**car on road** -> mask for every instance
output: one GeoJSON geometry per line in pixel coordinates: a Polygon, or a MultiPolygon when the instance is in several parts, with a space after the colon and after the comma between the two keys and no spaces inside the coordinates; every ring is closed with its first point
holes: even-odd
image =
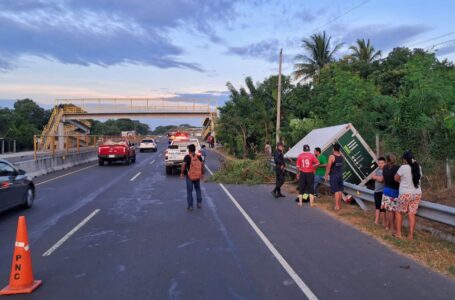
{"type": "Polygon", "coordinates": [[[139,147],[140,152],[149,151],[156,152],[157,150],[157,146],[155,140],[151,139],[145,139],[141,141],[139,147]]]}
{"type": "Polygon", "coordinates": [[[18,206],[22,206],[25,208],[30,208],[33,204],[35,196],[35,186],[32,178],[26,174],[25,170],[18,169],[8,162],[4,160],[0,160],[0,212],[18,206]]]}
{"type": "Polygon", "coordinates": [[[111,164],[114,162],[122,161],[126,165],[136,162],[136,153],[134,145],[127,140],[121,139],[118,140],[112,139],[104,142],[98,146],[98,160],[99,166],[103,166],[105,162],[111,164]]]}
{"type": "Polygon", "coordinates": [[[168,148],[165,152],[165,166],[166,174],[171,175],[175,169],[181,168],[185,156],[189,153],[188,148],[189,144],[194,144],[196,147],[196,153],[201,156],[201,146],[198,139],[184,139],[186,140],[180,139],[182,140],[176,140],[172,141],[168,148]]]}

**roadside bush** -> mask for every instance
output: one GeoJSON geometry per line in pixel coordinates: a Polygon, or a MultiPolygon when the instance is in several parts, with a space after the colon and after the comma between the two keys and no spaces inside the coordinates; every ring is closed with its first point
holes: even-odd
{"type": "Polygon", "coordinates": [[[268,160],[264,158],[254,160],[246,159],[238,160],[236,159],[224,160],[221,164],[220,170],[211,177],[211,180],[219,183],[234,184],[261,184],[274,182],[274,174],[270,169],[268,160]]]}

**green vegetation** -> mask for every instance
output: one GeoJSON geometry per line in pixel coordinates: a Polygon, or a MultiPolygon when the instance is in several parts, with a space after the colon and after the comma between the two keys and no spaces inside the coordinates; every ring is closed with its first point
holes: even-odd
{"type": "Polygon", "coordinates": [[[151,134],[156,135],[162,135],[166,134],[170,131],[174,130],[183,129],[194,128],[194,126],[187,124],[182,124],[178,125],[173,125],[161,126],[157,126],[152,132],[151,130],[151,134]]]}
{"type": "MultiPolygon", "coordinates": [[[[0,108],[0,137],[16,140],[17,144],[16,151],[33,150],[33,135],[40,135],[44,127],[47,123],[51,114],[51,110],[46,110],[41,107],[31,99],[24,99],[15,101],[14,109],[4,108],[0,108]]],[[[128,131],[135,130],[138,134],[145,135],[149,134],[149,126],[138,121],[127,119],[121,119],[117,120],[109,120],[105,122],[101,122],[92,120],[92,125],[91,134],[100,135],[120,135],[121,131],[128,131]]]]}
{"type": "Polygon", "coordinates": [[[43,128],[49,119],[51,111],[43,109],[32,100],[28,99],[23,99],[15,102],[13,109],[5,108],[0,108],[0,137],[15,139],[17,143],[17,151],[33,149],[33,135],[40,134],[43,128]]]}
{"type": "MultiPolygon", "coordinates": [[[[321,34],[312,36],[302,44],[305,50],[309,50],[309,55],[299,55],[294,74],[296,78],[307,78],[312,79],[292,84],[289,76],[283,76],[282,95],[281,138],[290,147],[314,128],[335,125],[350,122],[355,126],[370,145],[374,145],[376,133],[380,135],[382,150],[400,153],[407,149],[412,149],[427,170],[443,158],[455,158],[455,68],[452,62],[438,60],[434,54],[420,49],[396,48],[383,59],[379,59],[380,53],[368,41],[360,40],[350,48],[352,53],[335,62],[333,55],[340,45],[332,47],[328,36],[321,34]]],[[[220,110],[217,136],[229,153],[242,158],[253,158],[263,150],[266,142],[273,143],[275,139],[277,76],[272,76],[255,84],[249,76],[245,80],[245,87],[237,89],[230,83],[226,84],[230,92],[230,99],[220,110]]]]}
{"type": "Polygon", "coordinates": [[[109,135],[113,136],[120,135],[122,131],[132,131],[134,130],[137,134],[142,135],[147,135],[149,132],[149,126],[139,121],[127,119],[120,119],[116,120],[108,120],[105,122],[101,122],[93,120],[91,121],[92,123],[91,134],[98,135],[109,135]]]}
{"type": "Polygon", "coordinates": [[[231,184],[254,184],[269,183],[274,180],[274,175],[271,171],[269,165],[268,160],[264,159],[251,160],[247,159],[243,160],[233,159],[229,159],[222,162],[220,170],[213,175],[210,179],[216,182],[231,184]]]}

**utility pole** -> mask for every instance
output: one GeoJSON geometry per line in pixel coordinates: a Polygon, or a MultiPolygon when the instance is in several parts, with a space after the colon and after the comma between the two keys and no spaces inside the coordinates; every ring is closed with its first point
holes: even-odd
{"type": "Polygon", "coordinates": [[[281,110],[281,83],[282,63],[282,49],[280,49],[279,62],[279,67],[278,82],[277,101],[277,107],[276,126],[276,143],[280,143],[280,130],[281,110]]]}

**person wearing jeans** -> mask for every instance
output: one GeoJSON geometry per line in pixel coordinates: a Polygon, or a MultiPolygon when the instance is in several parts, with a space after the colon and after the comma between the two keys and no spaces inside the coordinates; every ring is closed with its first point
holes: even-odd
{"type": "Polygon", "coordinates": [[[204,176],[204,168],[205,170],[204,163],[202,157],[196,154],[196,148],[194,144],[188,145],[189,154],[184,157],[184,162],[182,166],[181,178],[186,177],[187,201],[188,205],[187,209],[192,212],[193,208],[193,187],[196,191],[197,205],[198,208],[201,208],[202,200],[200,185],[200,181],[204,176]],[[201,169],[197,172],[198,174],[196,178],[199,178],[195,180],[190,179],[192,172],[193,174],[193,169],[190,170],[192,162],[193,161],[195,167],[200,162],[201,169]]]}
{"type": "Polygon", "coordinates": [[[193,186],[196,191],[197,207],[201,209],[202,197],[200,185],[200,180],[195,181],[191,181],[189,177],[187,175],[186,177],[186,183],[187,195],[188,209],[192,211],[193,205],[193,186]]]}

